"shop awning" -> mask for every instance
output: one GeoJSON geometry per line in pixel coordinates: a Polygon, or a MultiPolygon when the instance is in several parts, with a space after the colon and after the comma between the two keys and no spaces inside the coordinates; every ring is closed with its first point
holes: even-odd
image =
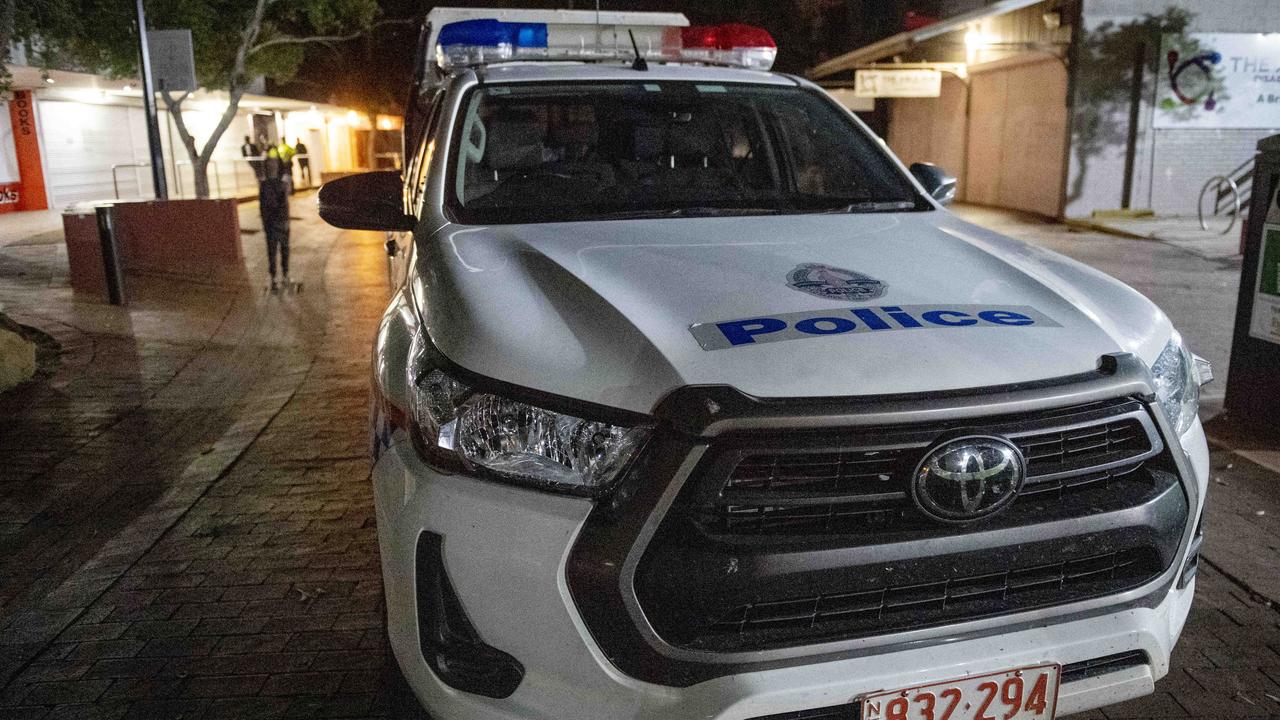
{"type": "Polygon", "coordinates": [[[810,69],[807,74],[811,78],[823,78],[841,72],[850,70],[906,51],[925,41],[962,29],[968,24],[987,18],[1004,14],[1036,4],[1044,0],[998,0],[987,6],[940,21],[915,30],[900,33],[826,61],[810,69]]]}

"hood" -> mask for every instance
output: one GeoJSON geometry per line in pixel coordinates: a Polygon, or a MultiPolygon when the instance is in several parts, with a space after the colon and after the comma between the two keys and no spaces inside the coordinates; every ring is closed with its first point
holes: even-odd
{"type": "Polygon", "coordinates": [[[1151,363],[1172,332],[1167,319],[1154,305],[1128,287],[1075,261],[967,224],[945,210],[929,212],[629,220],[478,227],[447,225],[420,246],[417,296],[430,338],[452,361],[482,375],[545,392],[647,414],[666,394],[683,385],[724,384],[756,397],[828,397],[930,392],[1034,381],[1095,370],[1102,354],[1131,351],[1151,363]]]}

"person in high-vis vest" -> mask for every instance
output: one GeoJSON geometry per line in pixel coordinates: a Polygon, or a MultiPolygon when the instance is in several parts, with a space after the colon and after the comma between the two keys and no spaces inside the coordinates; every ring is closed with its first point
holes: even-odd
{"type": "Polygon", "coordinates": [[[282,176],[287,184],[287,190],[291,195],[294,187],[293,180],[293,158],[297,154],[295,149],[288,144],[286,140],[282,139],[274,149],[277,153],[282,163],[282,176]]]}

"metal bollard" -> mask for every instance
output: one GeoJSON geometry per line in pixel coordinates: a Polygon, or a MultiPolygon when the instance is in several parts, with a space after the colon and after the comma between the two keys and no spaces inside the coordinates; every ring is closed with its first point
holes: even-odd
{"type": "Polygon", "coordinates": [[[114,305],[123,305],[125,301],[124,292],[124,281],[119,259],[119,255],[115,232],[115,225],[114,206],[106,205],[95,208],[106,284],[109,302],[114,305]]]}

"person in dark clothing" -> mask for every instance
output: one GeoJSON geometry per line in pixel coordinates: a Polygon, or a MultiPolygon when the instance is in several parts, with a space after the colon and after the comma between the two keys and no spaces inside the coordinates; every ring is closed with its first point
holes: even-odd
{"type": "Polygon", "coordinates": [[[309,159],[307,146],[303,142],[301,138],[297,138],[294,145],[300,170],[300,176],[305,177],[306,187],[311,187],[312,181],[309,164],[309,159]]]}
{"type": "Polygon", "coordinates": [[[279,268],[283,276],[283,282],[286,288],[290,287],[289,272],[289,189],[284,179],[284,164],[275,149],[271,148],[263,162],[263,178],[259,186],[259,201],[268,257],[268,267],[271,278],[270,289],[274,292],[280,288],[277,282],[277,252],[279,256],[279,268]]]}
{"type": "MultiPolygon", "coordinates": [[[[252,142],[250,136],[246,135],[244,138],[244,142],[241,147],[242,156],[248,158],[257,158],[261,151],[258,145],[252,142]]],[[[249,164],[259,182],[263,180],[262,160],[250,159],[249,164]]]]}

